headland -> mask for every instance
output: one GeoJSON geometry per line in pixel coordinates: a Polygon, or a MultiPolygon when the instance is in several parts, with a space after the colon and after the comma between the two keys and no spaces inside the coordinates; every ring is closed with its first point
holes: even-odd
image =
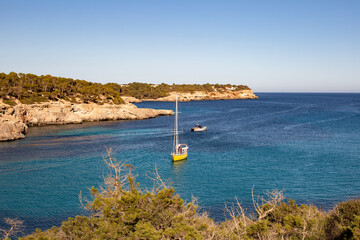
{"type": "Polygon", "coordinates": [[[172,110],[162,110],[138,108],[131,103],[145,101],[175,101],[176,93],[180,101],[207,100],[248,99],[254,99],[258,98],[249,87],[244,85],[196,84],[183,84],[179,85],[134,83],[120,85],[115,83],[103,84],[46,75],[39,75],[10,72],[10,74],[0,73],[0,141],[9,141],[24,138],[28,127],[55,124],[77,124],[90,121],[125,120],[134,120],[151,118],[159,116],[174,114],[172,110]]]}

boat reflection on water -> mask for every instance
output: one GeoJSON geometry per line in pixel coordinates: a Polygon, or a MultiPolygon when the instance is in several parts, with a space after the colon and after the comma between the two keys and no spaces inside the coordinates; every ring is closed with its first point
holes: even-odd
{"type": "Polygon", "coordinates": [[[185,166],[184,165],[187,161],[187,159],[186,159],[182,161],[172,161],[173,170],[174,169],[181,169],[185,166]]]}
{"type": "Polygon", "coordinates": [[[172,161],[171,165],[172,165],[172,174],[174,179],[172,179],[176,182],[182,181],[182,179],[186,169],[186,165],[187,159],[186,159],[182,161],[172,161]]]}

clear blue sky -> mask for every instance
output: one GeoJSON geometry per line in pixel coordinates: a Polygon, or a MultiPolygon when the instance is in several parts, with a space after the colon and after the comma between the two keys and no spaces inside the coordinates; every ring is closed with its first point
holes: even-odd
{"type": "Polygon", "coordinates": [[[135,81],[153,83],[219,83],[246,84],[256,92],[265,91],[311,91],[334,92],[360,92],[360,1],[356,0],[304,0],[294,1],[284,0],[244,1],[178,0],[144,0],[110,1],[24,0],[0,0],[0,72],[17,72],[53,75],[104,83],[109,82],[126,83],[135,81]]]}

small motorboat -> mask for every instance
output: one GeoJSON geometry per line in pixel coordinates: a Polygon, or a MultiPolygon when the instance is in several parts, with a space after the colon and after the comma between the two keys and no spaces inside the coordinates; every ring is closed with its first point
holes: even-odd
{"type": "Polygon", "coordinates": [[[191,128],[191,131],[195,132],[206,131],[207,129],[207,127],[205,126],[199,125],[201,124],[196,124],[194,128],[191,128]]]}

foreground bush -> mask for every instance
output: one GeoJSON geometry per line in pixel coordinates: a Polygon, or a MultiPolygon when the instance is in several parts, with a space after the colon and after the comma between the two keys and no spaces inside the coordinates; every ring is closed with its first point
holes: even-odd
{"type": "Polygon", "coordinates": [[[360,199],[353,199],[348,201],[340,203],[330,212],[328,217],[326,221],[326,239],[360,239],[360,199]]]}
{"type": "MultiPolygon", "coordinates": [[[[57,227],[44,231],[39,230],[23,239],[360,239],[360,200],[351,200],[341,203],[328,213],[321,211],[315,206],[297,204],[291,199],[285,203],[282,191],[269,191],[262,197],[253,194],[254,214],[247,214],[239,202],[231,208],[227,208],[230,218],[218,225],[204,213],[199,213],[198,207],[194,202],[186,203],[176,194],[173,189],[166,186],[159,176],[156,170],[153,178],[156,187],[150,191],[142,191],[132,174],[133,167],[120,162],[111,157],[111,150],[105,161],[112,171],[105,181],[104,187],[100,189],[91,188],[93,200],[84,206],[91,212],[90,216],[78,216],[62,223],[61,227],[57,227]]],[[[5,238],[11,235],[9,231],[2,230],[5,238]]]]}
{"type": "Polygon", "coordinates": [[[231,219],[224,222],[220,225],[220,230],[222,239],[323,239],[324,234],[323,229],[323,225],[325,213],[320,211],[315,206],[301,205],[297,205],[291,198],[287,203],[282,202],[283,198],[282,192],[276,191],[267,192],[266,197],[258,197],[258,200],[254,200],[254,206],[257,214],[253,216],[247,216],[240,204],[231,210],[231,219]]]}
{"type": "Polygon", "coordinates": [[[38,230],[33,235],[25,237],[24,239],[133,239],[211,239],[215,232],[215,223],[205,214],[199,214],[197,210],[197,205],[193,203],[185,203],[179,196],[174,194],[174,189],[166,187],[157,175],[154,179],[159,181],[158,187],[150,191],[142,192],[137,184],[135,184],[135,178],[131,173],[132,166],[123,164],[109,156],[106,160],[108,165],[113,169],[113,175],[105,179],[105,187],[100,191],[94,188],[90,190],[95,199],[86,206],[92,213],[90,217],[79,216],[64,222],[60,228],[55,227],[44,232],[38,230]],[[124,176],[120,173],[126,168],[129,173],[124,176]]]}

